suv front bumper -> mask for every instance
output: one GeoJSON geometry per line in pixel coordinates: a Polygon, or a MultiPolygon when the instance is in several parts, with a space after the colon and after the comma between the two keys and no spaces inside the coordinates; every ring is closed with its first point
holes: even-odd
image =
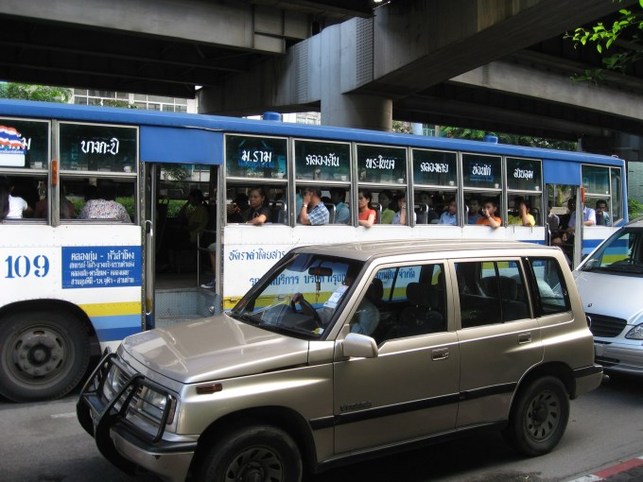
{"type": "Polygon", "coordinates": [[[171,442],[162,439],[167,413],[164,413],[157,433],[152,435],[137,428],[126,416],[139,387],[153,384],[139,374],[127,378],[111,400],[106,397],[104,387],[107,375],[114,365],[118,366],[122,373],[127,373],[124,365],[112,354],[107,354],[101,361],[82,389],[76,406],[78,420],[86,431],[93,436],[100,452],[115,465],[127,473],[136,473],[138,466],[154,473],[164,480],[173,481],[185,481],[197,445],[196,441],[171,442]]]}

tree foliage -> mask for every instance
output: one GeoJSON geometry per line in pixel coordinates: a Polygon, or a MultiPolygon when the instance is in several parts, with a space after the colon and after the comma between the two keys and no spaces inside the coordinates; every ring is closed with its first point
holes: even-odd
{"type": "MultiPolygon", "coordinates": [[[[556,140],[539,137],[501,133],[497,134],[498,142],[506,144],[556,149],[563,150],[576,150],[577,146],[575,142],[556,140]]],[[[482,140],[487,133],[486,131],[465,128],[453,127],[440,127],[441,136],[448,137],[475,140],[482,140]]]]}
{"type": "Polygon", "coordinates": [[[71,99],[73,94],[72,89],[59,87],[25,84],[9,82],[0,83],[0,98],[6,98],[27,100],[66,103],[71,99]]]}
{"type": "Polygon", "coordinates": [[[599,22],[589,28],[582,27],[576,28],[572,35],[567,35],[566,38],[571,38],[574,43],[575,47],[593,45],[601,56],[604,69],[590,69],[574,77],[575,80],[584,80],[597,82],[602,80],[605,70],[624,72],[629,68],[643,59],[643,0],[639,0],[639,8],[631,9],[620,9],[617,18],[609,25],[599,22]]]}

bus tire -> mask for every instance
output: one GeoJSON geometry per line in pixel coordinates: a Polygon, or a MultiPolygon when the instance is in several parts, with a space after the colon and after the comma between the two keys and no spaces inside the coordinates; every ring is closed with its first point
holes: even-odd
{"type": "Polygon", "coordinates": [[[63,397],[76,387],[86,372],[90,358],[90,340],[86,329],[78,319],[71,315],[61,312],[35,310],[27,312],[13,313],[0,320],[0,394],[10,400],[17,402],[26,402],[53,399],[63,397]]]}

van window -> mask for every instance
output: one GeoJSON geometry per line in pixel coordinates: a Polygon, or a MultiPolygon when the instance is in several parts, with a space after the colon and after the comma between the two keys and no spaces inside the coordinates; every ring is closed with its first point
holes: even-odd
{"type": "Polygon", "coordinates": [[[539,316],[569,311],[571,308],[568,293],[559,263],[554,258],[531,258],[528,260],[535,278],[537,291],[536,312],[539,316]]]}
{"type": "Polygon", "coordinates": [[[626,228],[614,235],[600,247],[582,267],[582,271],[599,271],[603,273],[610,274],[641,276],[643,273],[643,230],[634,228],[626,228]]]}

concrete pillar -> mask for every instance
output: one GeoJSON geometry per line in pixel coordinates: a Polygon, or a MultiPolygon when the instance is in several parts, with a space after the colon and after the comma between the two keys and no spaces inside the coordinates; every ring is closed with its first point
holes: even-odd
{"type": "Polygon", "coordinates": [[[392,100],[377,96],[353,94],[345,94],[335,91],[326,93],[321,100],[321,124],[345,127],[351,127],[387,131],[392,131],[392,100]]]}
{"type": "Polygon", "coordinates": [[[318,69],[321,112],[321,124],[348,127],[363,128],[388,131],[392,131],[392,99],[374,95],[350,93],[357,86],[358,78],[364,75],[370,79],[373,71],[372,56],[360,57],[358,51],[362,52],[372,46],[372,19],[355,19],[326,29],[320,35],[320,61],[318,69]]]}

